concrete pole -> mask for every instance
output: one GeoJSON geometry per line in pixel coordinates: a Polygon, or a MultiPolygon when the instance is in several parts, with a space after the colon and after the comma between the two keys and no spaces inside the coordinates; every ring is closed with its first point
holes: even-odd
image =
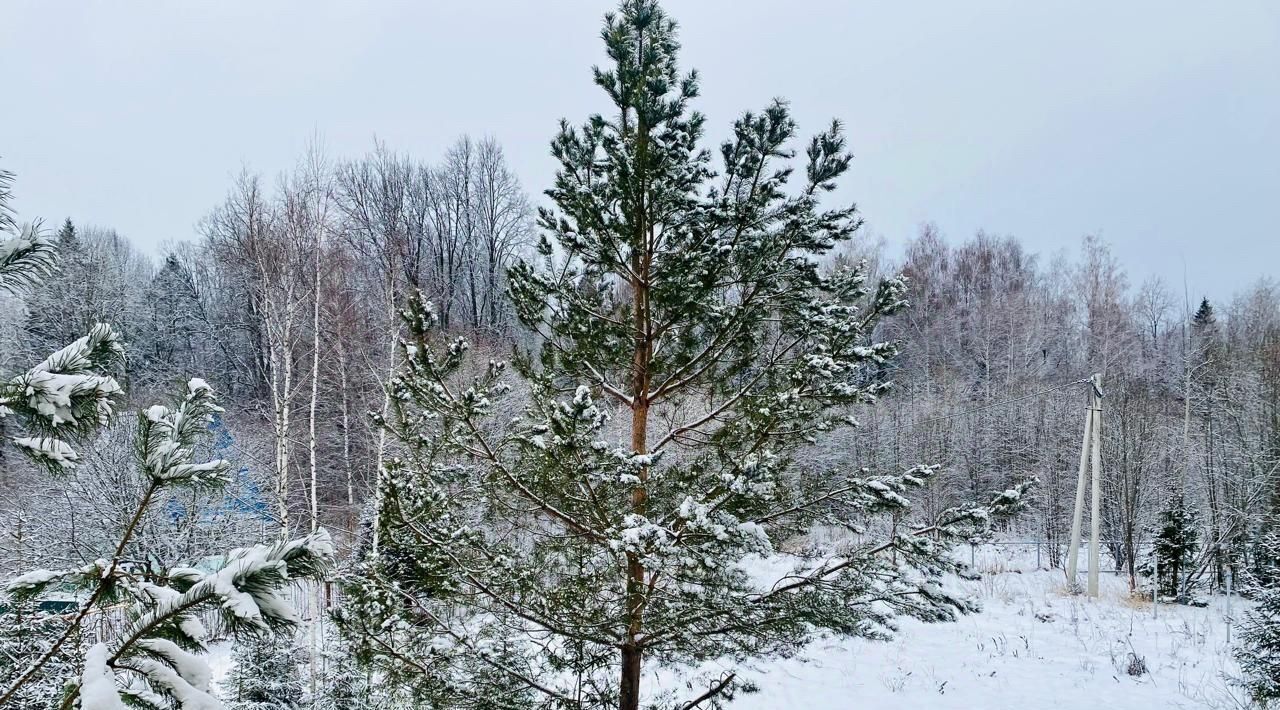
{"type": "Polygon", "coordinates": [[[1067,578],[1070,586],[1073,590],[1077,586],[1078,554],[1080,545],[1082,520],[1086,482],[1089,462],[1089,453],[1093,420],[1092,399],[1091,394],[1090,405],[1086,410],[1085,424],[1082,442],[1077,486],[1068,554],[1067,578]]]}
{"type": "Polygon", "coordinates": [[[1153,586],[1152,590],[1153,596],[1152,602],[1153,618],[1158,618],[1158,611],[1159,601],[1158,601],[1160,578],[1159,573],[1159,558],[1158,551],[1153,544],[1153,552],[1152,556],[1153,562],[1153,586]]]}
{"type": "Polygon", "coordinates": [[[1226,637],[1227,645],[1230,646],[1231,642],[1231,634],[1233,622],[1232,611],[1231,607],[1234,576],[1234,568],[1229,566],[1227,570],[1226,587],[1226,637]]]}
{"type": "Polygon", "coordinates": [[[1099,579],[1100,557],[1099,551],[1100,533],[1101,476],[1100,436],[1101,430],[1102,408],[1101,398],[1097,393],[1101,386],[1101,375],[1094,375],[1094,381],[1097,388],[1092,395],[1093,409],[1092,408],[1093,420],[1090,428],[1092,437],[1092,467],[1091,534],[1089,549],[1089,558],[1090,564],[1088,580],[1088,595],[1095,598],[1099,597],[1099,579]]]}

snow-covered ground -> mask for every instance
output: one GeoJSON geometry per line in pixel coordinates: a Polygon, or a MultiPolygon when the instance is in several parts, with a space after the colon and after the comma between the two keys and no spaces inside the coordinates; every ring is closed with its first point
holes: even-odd
{"type": "MultiPolygon", "coordinates": [[[[989,546],[979,553],[977,568],[985,573],[980,581],[958,582],[982,602],[983,610],[953,623],[929,624],[904,619],[893,641],[829,640],[816,642],[795,658],[770,662],[745,675],[759,684],[759,692],[739,695],[731,706],[734,710],[872,710],[908,708],[915,710],[978,710],[1104,707],[1108,710],[1145,710],[1159,708],[1245,708],[1242,693],[1230,682],[1237,669],[1231,657],[1228,619],[1240,616],[1248,602],[1215,598],[1204,608],[1162,605],[1154,616],[1149,603],[1130,601],[1126,578],[1103,573],[1099,600],[1066,595],[1063,571],[1035,571],[1034,562],[989,546]],[[1132,654],[1145,662],[1146,673],[1135,676],[1127,674],[1132,654]]],[[[230,666],[229,647],[220,643],[212,652],[215,681],[224,677],[230,666]]]]}
{"type": "Polygon", "coordinates": [[[991,570],[981,581],[962,583],[984,604],[981,613],[963,617],[957,623],[927,624],[905,619],[895,640],[886,643],[858,640],[818,641],[797,658],[769,664],[754,674],[761,691],[741,696],[731,706],[736,710],[823,710],[911,708],[920,710],[1086,708],[1098,705],[1111,710],[1144,710],[1158,708],[1243,708],[1242,695],[1229,679],[1237,671],[1229,652],[1228,619],[1244,610],[1241,600],[1214,599],[1206,608],[1161,605],[1155,617],[1149,604],[1128,600],[1127,579],[1106,573],[1100,579],[1100,599],[1094,600],[1066,595],[1063,571],[1016,571],[1017,562],[991,552],[977,566],[991,570]],[[1131,653],[1144,660],[1148,672],[1137,677],[1127,674],[1131,653]]]}

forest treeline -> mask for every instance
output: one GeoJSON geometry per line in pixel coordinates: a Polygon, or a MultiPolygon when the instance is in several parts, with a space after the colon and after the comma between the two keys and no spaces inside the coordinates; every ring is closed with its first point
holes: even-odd
{"type": "MultiPolygon", "coordinates": [[[[155,259],[109,227],[69,219],[48,232],[61,254],[60,265],[40,289],[0,300],[0,363],[10,369],[70,342],[98,321],[114,324],[127,344],[123,378],[131,402],[141,404],[196,373],[224,393],[217,445],[239,470],[231,494],[171,501],[148,521],[152,555],[173,561],[210,554],[226,541],[326,525],[352,546],[369,513],[376,474],[394,447],[376,421],[390,411],[384,384],[394,372],[404,298],[419,290],[438,306],[442,329],[466,336],[481,350],[503,359],[537,338],[518,328],[507,293],[506,273],[513,260],[535,248],[534,207],[494,140],[462,138],[435,162],[423,162],[379,143],[368,155],[338,161],[311,150],[289,173],[273,179],[245,172],[200,221],[198,238],[170,245],[155,259]]],[[[802,464],[814,472],[904,470],[920,463],[940,465],[945,484],[928,489],[918,504],[935,511],[1034,475],[1040,482],[1010,538],[1042,544],[1047,564],[1062,566],[1074,492],[1087,389],[1081,380],[1094,372],[1104,375],[1103,547],[1136,585],[1155,545],[1167,551],[1162,585],[1172,595],[1223,588],[1229,575],[1266,576],[1269,557],[1259,544],[1275,523],[1280,455],[1280,292],[1270,279],[1247,286],[1227,301],[1191,297],[1181,285],[1153,277],[1135,284],[1103,240],[1087,235],[1073,253],[1033,254],[1014,236],[947,237],[928,223],[893,257],[883,241],[860,237],[828,259],[824,269],[867,259],[873,276],[904,275],[909,307],[884,322],[876,335],[900,343],[902,353],[884,376],[893,384],[874,406],[857,407],[858,424],[811,448],[802,464]]],[[[35,564],[74,564],[98,558],[111,540],[85,521],[112,519],[111,500],[122,499],[120,465],[129,455],[130,435],[109,427],[69,485],[53,491],[14,454],[0,449],[6,495],[0,563],[8,573],[35,564]]]]}

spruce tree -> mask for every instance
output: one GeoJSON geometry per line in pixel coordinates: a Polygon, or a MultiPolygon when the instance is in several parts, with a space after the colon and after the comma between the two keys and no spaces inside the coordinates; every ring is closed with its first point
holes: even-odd
{"type": "Polygon", "coordinates": [[[720,150],[718,171],[703,144],[704,118],[689,106],[698,94],[698,75],[678,72],[676,25],[653,0],[627,0],[605,20],[602,34],[611,66],[593,71],[612,108],[575,128],[564,122],[551,147],[560,168],[541,219],[538,258],[510,270],[510,289],[518,319],[537,337],[538,351],[514,360],[529,401],[513,420],[498,401],[510,389],[504,364],[473,367],[465,340],[439,343],[435,313],[420,297],[406,307],[405,373],[391,383],[396,416],[385,423],[405,449],[389,463],[380,488],[379,547],[353,586],[346,626],[383,677],[409,684],[426,706],[458,708],[602,708],[677,707],[724,702],[747,683],[738,670],[689,677],[688,698],[642,686],[646,668],[692,669],[713,658],[723,665],[794,654],[819,632],[883,638],[899,614],[939,622],[972,607],[936,584],[941,574],[957,569],[946,544],[1015,506],[1022,489],[999,492],[988,505],[951,509],[930,520],[909,517],[908,491],[927,483],[932,467],[893,473],[805,470],[807,448],[837,427],[852,425],[850,406],[872,403],[887,388],[886,369],[897,348],[872,338],[881,319],[904,306],[901,278],[870,285],[861,266],[823,273],[823,257],[853,236],[861,223],[853,206],[822,206],[852,162],[840,125],[834,122],[803,145],[801,164],[794,166],[797,126],[783,100],[740,116],[720,150]],[[827,521],[865,533],[815,559],[783,553],[788,541],[827,521]]]}
{"type": "Polygon", "coordinates": [[[200,340],[198,328],[201,320],[201,307],[198,290],[191,272],[174,254],[169,254],[144,292],[142,300],[144,311],[140,319],[143,327],[132,343],[133,368],[143,382],[150,384],[165,383],[195,368],[197,361],[196,343],[200,340]]]}
{"type": "Polygon", "coordinates": [[[57,266],[43,279],[40,288],[32,292],[26,300],[28,314],[24,326],[27,349],[34,353],[44,352],[73,340],[96,320],[85,315],[86,291],[91,280],[89,274],[93,266],[77,229],[68,217],[52,241],[58,256],[57,266]]]}
{"type": "Polygon", "coordinates": [[[1157,557],[1160,576],[1158,584],[1162,594],[1179,599],[1182,595],[1180,581],[1198,550],[1198,535],[1195,525],[1195,517],[1179,497],[1174,505],[1160,513],[1158,530],[1155,537],[1153,554],[1157,557]]]}
{"type": "Polygon", "coordinates": [[[1216,331],[1216,318],[1213,307],[1206,297],[1202,299],[1192,319],[1192,324],[1197,334],[1206,335],[1214,334],[1216,331]]]}
{"type": "Polygon", "coordinates": [[[319,694],[312,705],[317,710],[373,710],[377,708],[400,707],[392,702],[388,688],[378,682],[369,669],[360,663],[355,650],[345,637],[338,633],[331,631],[326,639],[320,665],[319,694]]]}
{"type": "Polygon", "coordinates": [[[57,233],[57,243],[61,251],[75,248],[78,244],[78,236],[77,231],[70,217],[64,219],[64,223],[57,233]]]}
{"type": "Polygon", "coordinates": [[[299,669],[306,659],[305,650],[293,639],[291,634],[265,634],[239,642],[233,652],[233,665],[222,685],[229,710],[290,710],[305,707],[307,689],[299,669]]]}

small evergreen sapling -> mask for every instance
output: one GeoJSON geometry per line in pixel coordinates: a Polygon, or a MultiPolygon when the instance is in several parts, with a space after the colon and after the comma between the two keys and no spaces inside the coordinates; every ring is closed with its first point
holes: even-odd
{"type": "Polygon", "coordinates": [[[236,644],[233,654],[234,664],[222,686],[229,710],[292,710],[307,706],[306,699],[307,689],[299,668],[306,660],[306,650],[294,640],[291,633],[267,634],[245,638],[236,644]]]}
{"type": "Polygon", "coordinates": [[[352,583],[344,627],[383,678],[405,684],[425,706],[459,708],[576,708],[703,707],[722,702],[745,685],[738,669],[691,680],[700,686],[684,698],[642,687],[645,666],[689,669],[712,659],[724,665],[793,654],[821,632],[884,638],[900,614],[938,622],[973,607],[941,586],[942,574],[960,569],[948,549],[1020,503],[1022,487],[998,493],[988,504],[951,509],[930,520],[913,517],[907,496],[935,473],[927,466],[899,473],[837,472],[818,478],[800,468],[807,449],[836,427],[849,426],[851,406],[872,403],[887,388],[885,367],[897,352],[894,344],[873,339],[880,320],[905,306],[901,278],[870,284],[862,266],[824,273],[819,262],[861,225],[854,207],[822,207],[852,160],[837,122],[803,144],[800,165],[793,165],[797,129],[785,102],[740,117],[721,149],[718,175],[702,143],[704,118],[688,106],[698,93],[697,74],[679,74],[675,23],[651,0],[625,0],[601,33],[612,65],[594,75],[613,105],[578,128],[564,124],[551,146],[561,168],[549,195],[556,207],[542,211],[537,261],[518,263],[509,274],[515,313],[540,344],[538,354],[514,362],[530,396],[517,418],[502,414],[498,401],[509,391],[505,364],[472,365],[466,341],[439,342],[434,308],[418,296],[405,309],[404,369],[390,386],[395,415],[383,423],[403,447],[389,462],[379,490],[379,547],[352,583]],[[828,521],[852,526],[863,534],[813,560],[783,553],[789,541],[828,521]]]}
{"type": "Polygon", "coordinates": [[[1158,558],[1160,578],[1158,585],[1163,595],[1181,600],[1186,595],[1182,585],[1182,580],[1192,563],[1199,548],[1199,542],[1194,513],[1179,499],[1174,505],[1161,512],[1159,518],[1159,527],[1155,536],[1153,554],[1158,558]]]}
{"type": "Polygon", "coordinates": [[[376,681],[369,668],[360,663],[353,645],[340,633],[331,627],[325,642],[319,667],[321,675],[319,696],[314,701],[314,710],[370,710],[402,707],[393,702],[392,697],[394,689],[376,681]]]}
{"type": "MultiPolygon", "coordinates": [[[[172,407],[156,405],[139,412],[136,439],[137,469],[145,490],[112,555],[77,569],[32,571],[8,581],[5,614],[30,608],[54,589],[74,588],[84,599],[60,631],[39,625],[40,640],[24,649],[1,648],[15,657],[0,674],[0,706],[46,698],[61,708],[123,709],[127,707],[215,710],[223,706],[211,693],[209,668],[200,656],[209,635],[200,620],[201,613],[216,610],[219,623],[231,634],[260,634],[294,627],[299,618],[277,592],[295,579],[322,575],[335,552],[326,530],[294,541],[231,551],[221,569],[209,575],[188,567],[161,571],[137,568],[125,557],[140,521],[161,492],[176,488],[212,488],[223,484],[228,465],[224,460],[195,461],[195,447],[218,408],[209,384],[193,378],[172,407]],[[130,622],[116,635],[88,648],[78,679],[63,676],[87,618],[121,604],[130,607],[130,622]],[[66,693],[46,697],[51,682],[65,682],[66,693]]],[[[0,419],[14,416],[27,431],[11,441],[37,464],[58,473],[75,467],[78,457],[68,440],[84,440],[108,422],[124,392],[107,372],[123,358],[120,336],[108,325],[96,324],[91,331],[21,375],[0,382],[0,419]]],[[[32,225],[0,243],[0,291],[35,288],[56,265],[54,246],[32,225]]],[[[0,234],[17,229],[9,204],[13,174],[0,170],[0,234]]]]}

